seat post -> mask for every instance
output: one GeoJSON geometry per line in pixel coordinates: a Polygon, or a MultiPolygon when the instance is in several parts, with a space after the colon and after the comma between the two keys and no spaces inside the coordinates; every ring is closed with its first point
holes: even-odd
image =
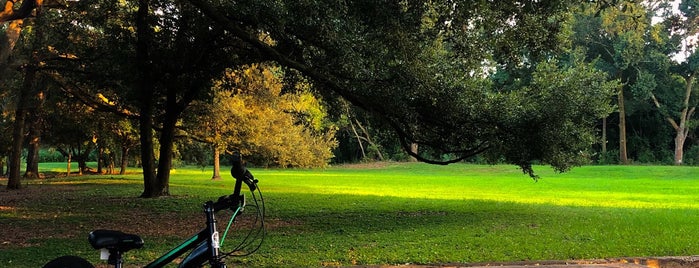
{"type": "Polygon", "coordinates": [[[123,263],[123,259],[122,252],[121,252],[117,250],[109,250],[109,254],[108,264],[113,264],[115,268],[122,268],[123,263]]]}

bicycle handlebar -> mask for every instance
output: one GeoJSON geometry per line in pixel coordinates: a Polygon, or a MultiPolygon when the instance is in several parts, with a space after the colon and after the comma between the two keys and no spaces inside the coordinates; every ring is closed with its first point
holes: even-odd
{"type": "Polygon", "coordinates": [[[245,166],[243,162],[239,153],[234,153],[233,155],[232,162],[231,175],[237,180],[244,182],[250,189],[250,191],[254,191],[257,187],[256,185],[257,181],[250,172],[245,166]]]}

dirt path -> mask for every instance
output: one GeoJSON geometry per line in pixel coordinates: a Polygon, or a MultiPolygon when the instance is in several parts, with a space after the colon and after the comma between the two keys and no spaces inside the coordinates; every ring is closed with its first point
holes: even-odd
{"type": "Polygon", "coordinates": [[[411,265],[411,264],[392,266],[353,266],[347,268],[444,268],[490,268],[494,267],[503,268],[523,268],[527,267],[548,268],[691,268],[699,268],[699,256],[670,256],[668,257],[648,257],[626,258],[597,259],[593,260],[559,261],[534,261],[512,262],[477,263],[465,264],[450,264],[428,265],[411,265]]]}

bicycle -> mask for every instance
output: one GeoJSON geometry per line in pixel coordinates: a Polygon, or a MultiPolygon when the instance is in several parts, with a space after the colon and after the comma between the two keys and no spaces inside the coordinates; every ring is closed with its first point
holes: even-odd
{"type": "MultiPolygon", "coordinates": [[[[216,202],[208,201],[204,203],[203,208],[206,219],[206,227],[198,233],[194,235],[160,257],[149,263],[145,268],[158,268],[166,265],[188,252],[190,253],[179,263],[178,267],[185,268],[202,267],[207,264],[213,268],[225,268],[224,258],[231,256],[248,256],[259,249],[265,237],[264,218],[264,200],[257,184],[258,181],[243,164],[239,154],[234,154],[232,163],[231,174],[236,181],[233,194],[219,197],[216,202]],[[226,253],[220,252],[220,247],[223,242],[219,237],[215,216],[217,212],[229,209],[234,212],[223,235],[224,240],[233,222],[246,207],[254,207],[256,211],[255,219],[252,224],[257,225],[258,229],[252,228],[241,242],[230,251],[226,253]],[[247,205],[245,200],[245,195],[240,191],[244,182],[250,190],[254,204],[247,205]],[[258,240],[259,244],[252,244],[258,240]],[[245,249],[251,249],[248,251],[241,251],[245,249]]],[[[123,254],[129,251],[143,247],[144,241],[140,236],[113,230],[103,230],[99,229],[89,233],[88,240],[92,248],[101,250],[100,258],[116,268],[121,268],[123,264],[123,254]]],[[[94,266],[86,260],[78,256],[69,255],[56,258],[42,268],[94,268],[94,266]]]]}

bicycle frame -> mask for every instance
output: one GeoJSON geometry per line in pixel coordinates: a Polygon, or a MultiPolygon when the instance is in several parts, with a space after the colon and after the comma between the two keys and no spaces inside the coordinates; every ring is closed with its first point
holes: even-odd
{"type": "MultiPolygon", "coordinates": [[[[227,208],[226,203],[218,204],[226,200],[222,198],[216,203],[209,201],[204,204],[204,210],[207,220],[207,227],[194,236],[193,236],[149,264],[143,268],[158,268],[163,267],[184,254],[196,248],[180,265],[180,267],[186,267],[191,264],[197,266],[203,264],[204,261],[208,260],[211,267],[220,267],[225,268],[225,264],[222,263],[219,254],[219,234],[216,227],[215,213],[223,208],[227,208]],[[205,251],[199,250],[204,241],[206,244],[205,251]],[[208,256],[204,255],[208,252],[208,256]]],[[[240,194],[242,186],[242,180],[236,180],[234,192],[230,197],[235,200],[230,200],[238,206],[233,217],[236,217],[238,212],[245,206],[244,196],[240,194]]]]}

